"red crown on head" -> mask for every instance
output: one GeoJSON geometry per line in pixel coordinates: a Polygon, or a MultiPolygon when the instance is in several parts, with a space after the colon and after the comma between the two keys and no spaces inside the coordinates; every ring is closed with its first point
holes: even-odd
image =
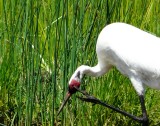
{"type": "Polygon", "coordinates": [[[73,79],[70,84],[70,86],[71,86],[74,87],[72,86],[80,87],[80,82],[77,81],[73,79]]]}
{"type": "Polygon", "coordinates": [[[80,86],[80,82],[77,81],[73,79],[69,85],[69,92],[73,94],[74,93],[77,91],[74,87],[74,86],[79,88],[80,86]]]}

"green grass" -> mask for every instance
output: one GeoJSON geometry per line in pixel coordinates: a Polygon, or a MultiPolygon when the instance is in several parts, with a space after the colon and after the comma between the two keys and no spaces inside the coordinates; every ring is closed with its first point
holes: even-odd
{"type": "MultiPolygon", "coordinates": [[[[126,22],[158,36],[160,36],[160,2],[155,0],[101,0],[96,1],[94,0],[69,0],[47,0],[49,1],[41,0],[2,0],[0,3],[0,73],[0,125],[47,125],[65,125],[92,126],[96,125],[105,126],[115,126],[120,125],[127,126],[129,125],[138,126],[139,124],[132,120],[108,109],[101,106],[82,102],[74,96],[71,99],[64,109],[62,114],[56,118],[56,114],[65,94],[67,90],[68,82],[75,69],[82,64],[93,66],[97,63],[95,48],[97,38],[99,33],[105,25],[114,22],[126,22]]],[[[86,90],[98,98],[106,102],[136,115],[141,115],[141,111],[138,97],[128,79],[120,74],[116,69],[112,69],[109,73],[102,77],[97,78],[85,77],[82,84],[81,88],[86,90]]],[[[146,105],[151,125],[160,125],[160,108],[159,91],[147,88],[146,93],[146,105]]]]}

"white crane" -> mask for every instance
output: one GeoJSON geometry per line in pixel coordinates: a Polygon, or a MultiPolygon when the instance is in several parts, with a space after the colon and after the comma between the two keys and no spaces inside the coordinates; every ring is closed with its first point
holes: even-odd
{"type": "Polygon", "coordinates": [[[143,122],[143,125],[149,125],[148,120],[148,118],[145,106],[144,97],[145,89],[145,85],[146,85],[152,88],[159,89],[160,89],[160,57],[159,59],[160,53],[160,38],[157,37],[147,32],[141,30],[133,26],[123,23],[117,23],[119,22],[110,24],[103,28],[98,37],[96,48],[97,57],[98,59],[98,63],[96,66],[92,67],[84,65],[81,66],[77,68],[77,69],[72,76],[69,82],[69,90],[65,99],[65,100],[60,109],[62,109],[66,102],[72,94],[76,92],[77,90],[73,87],[75,86],[79,88],[81,80],[84,74],[95,77],[101,76],[108,72],[112,67],[113,66],[115,66],[122,74],[126,76],[131,80],[132,84],[136,91],[139,96],[142,110],[143,117],[141,118],[143,122]]]}

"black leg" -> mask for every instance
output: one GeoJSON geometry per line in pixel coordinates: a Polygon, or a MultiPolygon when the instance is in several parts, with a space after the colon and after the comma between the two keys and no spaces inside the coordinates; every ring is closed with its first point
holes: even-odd
{"type": "Polygon", "coordinates": [[[120,110],[120,109],[106,103],[98,99],[93,96],[88,94],[87,92],[83,91],[78,88],[75,87],[78,91],[82,93],[85,97],[77,97],[83,101],[90,102],[92,103],[101,105],[111,109],[117,112],[129,117],[138,122],[142,123],[142,126],[149,126],[149,122],[146,110],[144,97],[143,95],[139,95],[141,105],[142,113],[142,117],[138,117],[129,113],[125,112],[126,111],[120,110]]]}
{"type": "Polygon", "coordinates": [[[145,96],[141,95],[139,96],[141,105],[142,112],[143,118],[142,116],[143,119],[142,126],[149,126],[149,122],[146,110],[144,97],[145,96]]]}

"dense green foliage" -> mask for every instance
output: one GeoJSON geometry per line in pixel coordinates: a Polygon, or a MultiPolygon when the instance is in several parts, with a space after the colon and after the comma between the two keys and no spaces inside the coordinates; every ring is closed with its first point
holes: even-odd
{"type": "MultiPolygon", "coordinates": [[[[82,64],[93,66],[97,63],[95,48],[98,35],[102,28],[107,24],[114,22],[126,22],[158,36],[160,36],[160,0],[2,0],[0,3],[0,84],[0,125],[47,125],[63,125],[92,126],[97,125],[101,126],[118,125],[122,126],[135,125],[140,125],[132,120],[117,113],[98,105],[93,105],[89,103],[80,102],[74,95],[58,118],[56,114],[66,92],[69,78],[77,67],[82,64]]],[[[123,76],[115,69],[112,69],[109,73],[102,77],[96,78],[87,77],[83,80],[81,88],[86,90],[98,98],[133,114],[137,115],[141,115],[141,111],[138,97],[135,92],[129,80],[123,76]]],[[[160,124],[160,108],[159,91],[147,88],[146,93],[146,105],[151,125],[156,125],[160,124]]]]}

